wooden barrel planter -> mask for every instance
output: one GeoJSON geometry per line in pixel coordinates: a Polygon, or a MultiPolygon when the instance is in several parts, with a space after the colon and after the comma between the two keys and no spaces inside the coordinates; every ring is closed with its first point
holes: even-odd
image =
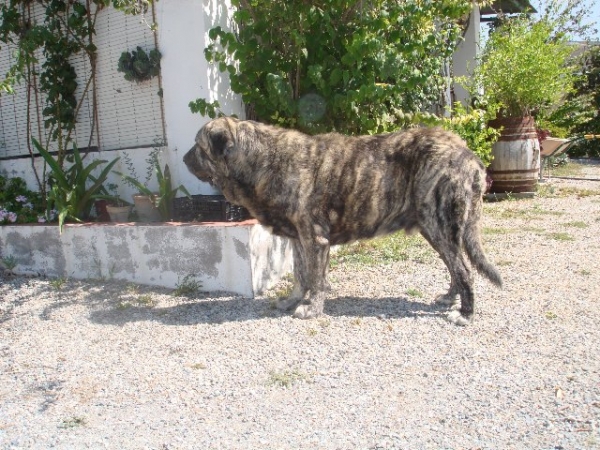
{"type": "Polygon", "coordinates": [[[492,150],[493,160],[487,171],[493,180],[490,193],[525,193],[536,191],[540,166],[540,148],[533,116],[527,117],[503,118],[490,121],[489,126],[498,129],[502,129],[499,140],[495,143],[492,150]]]}

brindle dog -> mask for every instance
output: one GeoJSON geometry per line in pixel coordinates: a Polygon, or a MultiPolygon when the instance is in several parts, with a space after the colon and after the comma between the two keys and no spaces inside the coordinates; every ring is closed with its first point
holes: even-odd
{"type": "Polygon", "coordinates": [[[454,324],[465,325],[472,321],[474,309],[473,276],[468,261],[498,287],[502,285],[501,276],[485,256],[480,240],[479,223],[482,212],[482,195],[485,189],[486,176],[483,164],[458,136],[438,128],[418,128],[396,133],[368,136],[350,137],[334,133],[313,136],[256,122],[224,117],[209,122],[197,133],[195,145],[183,158],[190,171],[200,179],[221,189],[228,201],[246,207],[262,225],[270,228],[274,234],[289,238],[293,241],[295,286],[290,298],[279,300],[278,307],[286,310],[295,308],[294,317],[309,318],[321,315],[328,285],[327,278],[330,246],[402,230],[419,231],[439,254],[451,273],[450,290],[436,301],[454,307],[460,295],[460,311],[451,311],[449,318],[454,324]]]}

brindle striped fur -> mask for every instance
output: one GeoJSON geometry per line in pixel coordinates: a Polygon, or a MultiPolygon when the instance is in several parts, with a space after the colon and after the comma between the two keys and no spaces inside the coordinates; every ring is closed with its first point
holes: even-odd
{"type": "Polygon", "coordinates": [[[453,311],[449,320],[462,325],[471,322],[474,310],[473,278],[468,260],[479,271],[499,287],[502,283],[500,275],[485,257],[480,240],[479,228],[486,178],[483,164],[456,135],[438,128],[420,128],[384,135],[349,137],[333,133],[315,136],[254,122],[220,117],[208,123],[197,133],[195,146],[184,156],[185,165],[200,179],[219,187],[229,201],[246,207],[261,224],[271,228],[274,234],[292,239],[294,246],[294,273],[297,283],[290,298],[279,301],[282,309],[295,309],[294,317],[308,318],[320,315],[328,286],[327,277],[330,246],[403,230],[418,230],[440,255],[452,276],[449,292],[438,298],[439,302],[452,305],[460,295],[460,313],[453,311]]]}

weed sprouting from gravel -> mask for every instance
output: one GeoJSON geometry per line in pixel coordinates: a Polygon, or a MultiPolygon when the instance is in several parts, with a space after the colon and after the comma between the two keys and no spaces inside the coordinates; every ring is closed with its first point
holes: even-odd
{"type": "Polygon", "coordinates": [[[436,255],[427,242],[419,235],[408,235],[403,232],[398,232],[390,235],[341,246],[331,259],[331,267],[334,268],[339,265],[344,264],[349,264],[355,266],[370,266],[410,260],[422,262],[430,261],[434,259],[436,255]]]}
{"type": "Polygon", "coordinates": [[[362,320],[364,320],[360,317],[358,317],[351,320],[350,323],[355,326],[361,326],[362,324],[362,320]]]}
{"type": "Polygon", "coordinates": [[[331,324],[331,320],[327,318],[319,318],[318,321],[319,326],[322,328],[326,328],[330,326],[331,324]]]}
{"type": "Polygon", "coordinates": [[[140,295],[136,298],[136,302],[141,306],[149,307],[150,308],[155,306],[156,302],[150,294],[143,294],[145,295],[140,295]]]}
{"type": "Polygon", "coordinates": [[[499,260],[494,263],[498,266],[504,266],[504,267],[513,265],[514,263],[514,261],[508,260],[499,260]]]}
{"type": "Polygon", "coordinates": [[[66,419],[62,420],[59,426],[59,428],[67,429],[74,428],[81,426],[84,426],[87,422],[85,418],[83,417],[74,416],[66,419]]]}
{"type": "Polygon", "coordinates": [[[423,298],[424,296],[423,292],[418,289],[414,288],[410,288],[405,291],[405,292],[408,296],[418,298],[423,298]]]}
{"type": "Polygon", "coordinates": [[[295,384],[299,382],[305,382],[309,380],[308,374],[301,372],[297,370],[292,370],[290,371],[286,371],[280,372],[272,371],[269,376],[268,385],[273,386],[288,388],[295,384]]]}
{"type": "Polygon", "coordinates": [[[600,190],[592,189],[588,189],[573,187],[561,187],[559,193],[559,195],[563,197],[572,196],[578,197],[580,198],[594,196],[600,196],[600,190]]]}
{"type": "Polygon", "coordinates": [[[172,295],[178,297],[185,297],[192,296],[196,294],[201,290],[202,284],[197,280],[196,276],[192,274],[187,274],[182,280],[178,279],[178,282],[174,291],[172,295]]]}
{"type": "Polygon", "coordinates": [[[140,290],[140,287],[137,285],[133,283],[129,283],[126,288],[126,292],[132,295],[138,294],[140,290]]]}
{"type": "Polygon", "coordinates": [[[559,241],[574,241],[575,239],[574,237],[567,233],[561,232],[558,232],[554,233],[550,233],[549,236],[553,239],[559,241]]]}
{"type": "Polygon", "coordinates": [[[582,221],[571,221],[573,222],[568,222],[563,224],[564,226],[576,228],[587,228],[588,226],[588,224],[586,222],[582,221]]]}
{"type": "Polygon", "coordinates": [[[528,232],[532,233],[541,234],[545,233],[546,231],[544,228],[527,226],[526,227],[522,227],[520,230],[524,232],[528,232]]]}
{"type": "Polygon", "coordinates": [[[50,280],[49,284],[56,290],[61,290],[67,282],[68,281],[65,277],[62,277],[51,280],[50,280]]]}
{"type": "Polygon", "coordinates": [[[513,230],[507,229],[509,228],[495,227],[484,227],[482,230],[482,234],[486,235],[503,234],[507,234],[512,232],[513,230]]]}

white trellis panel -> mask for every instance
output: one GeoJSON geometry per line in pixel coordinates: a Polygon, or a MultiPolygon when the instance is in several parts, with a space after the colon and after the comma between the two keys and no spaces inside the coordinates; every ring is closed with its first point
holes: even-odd
{"type": "Polygon", "coordinates": [[[109,150],[152,146],[157,140],[164,141],[161,101],[159,94],[160,87],[158,77],[138,84],[124,79],[124,74],[117,71],[118,60],[122,52],[135,50],[139,46],[147,52],[155,48],[154,36],[148,25],[138,16],[126,15],[112,8],[106,8],[100,12],[97,19],[95,43],[98,49],[96,79],[100,137],[100,147],[104,150],[109,150]]]}
{"type": "MultiPolygon", "coordinates": [[[[141,20],[139,16],[129,16],[110,7],[98,12],[94,42],[97,48],[96,72],[94,80],[84,98],[78,114],[73,139],[80,148],[99,146],[100,150],[111,150],[152,146],[158,141],[165,142],[161,102],[159,95],[160,84],[157,77],[139,84],[125,80],[123,74],[116,70],[121,52],[134,50],[139,46],[147,52],[155,48],[154,35],[147,23],[141,20]],[[94,82],[96,91],[98,123],[92,135],[92,126],[94,114],[93,101],[94,82]]],[[[27,80],[14,87],[15,94],[0,94],[0,159],[18,158],[29,154],[27,138],[27,122],[28,97],[27,80]]],[[[45,106],[45,96],[39,89],[39,78],[36,85],[37,92],[32,88],[29,93],[30,122],[30,135],[46,143],[48,137],[42,112],[45,106]]],[[[90,61],[85,54],[74,56],[71,62],[76,70],[78,84],[76,96],[80,101],[91,73],[90,61]]],[[[0,49],[0,76],[4,76],[14,61],[15,45],[2,45],[0,49]]],[[[44,19],[44,10],[39,4],[33,4],[33,20],[42,23],[44,19]]],[[[38,56],[40,67],[44,60],[41,50],[38,56]]],[[[56,150],[56,146],[50,143],[49,150],[56,150]]]]}

